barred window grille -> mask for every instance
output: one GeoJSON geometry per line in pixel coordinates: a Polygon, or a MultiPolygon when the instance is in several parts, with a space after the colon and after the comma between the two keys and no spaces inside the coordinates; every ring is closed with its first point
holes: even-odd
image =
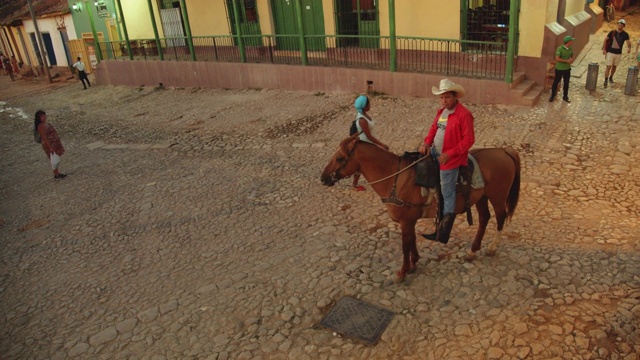
{"type": "Polygon", "coordinates": [[[338,39],[338,46],[343,47],[354,46],[374,48],[379,46],[379,42],[372,39],[361,39],[357,36],[379,36],[379,23],[378,0],[335,0],[336,35],[345,36],[338,39]]]}
{"type": "Polygon", "coordinates": [[[463,29],[462,40],[484,41],[506,43],[508,39],[509,26],[510,4],[510,0],[467,0],[466,19],[462,19],[463,23],[466,23],[466,32],[463,29]]]}

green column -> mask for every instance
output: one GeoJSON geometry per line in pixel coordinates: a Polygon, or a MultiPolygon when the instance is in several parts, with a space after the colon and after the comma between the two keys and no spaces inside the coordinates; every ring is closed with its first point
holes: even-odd
{"type": "Polygon", "coordinates": [[[512,83],[513,79],[513,75],[515,56],[515,46],[517,38],[518,31],[517,26],[518,28],[519,4],[519,0],[510,0],[509,33],[509,37],[507,46],[506,59],[506,64],[505,83],[512,83]]]}
{"type": "Polygon", "coordinates": [[[196,61],[196,55],[194,50],[192,34],[191,33],[189,18],[185,0],[180,0],[180,4],[187,37],[187,40],[189,48],[191,55],[191,59],[192,61],[196,61]]]}
{"type": "Polygon", "coordinates": [[[460,32],[462,35],[462,40],[467,40],[468,38],[468,33],[467,29],[468,23],[467,18],[468,20],[468,0],[460,0],[461,12],[460,32]]]}
{"type": "Polygon", "coordinates": [[[294,7],[296,14],[296,18],[299,31],[299,41],[301,56],[302,65],[307,65],[308,61],[306,48],[304,26],[302,12],[300,0],[293,0],[294,7]]]}
{"type": "Polygon", "coordinates": [[[89,7],[89,3],[88,0],[85,0],[85,8],[87,11],[89,18],[93,36],[96,49],[96,54],[98,62],[102,61],[102,56],[101,52],[98,38],[94,22],[92,13],[92,9],[93,8],[89,7]]]}
{"type": "Polygon", "coordinates": [[[121,0],[116,0],[118,8],[119,14],[120,20],[121,18],[123,33],[125,38],[127,51],[128,51],[129,59],[132,61],[133,57],[130,45],[128,34],[121,4],[121,0]]]}
{"type": "Polygon", "coordinates": [[[397,69],[397,59],[396,36],[395,10],[395,0],[389,0],[389,26],[390,46],[389,51],[390,49],[390,71],[394,73],[397,69]]]}
{"type": "Polygon", "coordinates": [[[236,0],[232,0],[233,10],[235,22],[236,34],[237,40],[237,44],[239,48],[241,64],[246,62],[246,56],[244,44],[242,37],[242,33],[240,23],[240,15],[238,9],[237,2],[236,0]]]}
{"type": "Polygon", "coordinates": [[[154,11],[151,0],[148,0],[148,6],[153,30],[157,48],[158,49],[159,59],[162,60],[164,59],[163,52],[160,40],[155,18],[154,11]]]}

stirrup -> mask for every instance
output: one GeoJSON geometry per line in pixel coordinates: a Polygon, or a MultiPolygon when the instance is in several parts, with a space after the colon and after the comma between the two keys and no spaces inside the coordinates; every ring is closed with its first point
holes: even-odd
{"type": "Polygon", "coordinates": [[[428,240],[430,240],[435,241],[437,236],[437,231],[434,232],[430,234],[421,234],[422,237],[428,240]]]}

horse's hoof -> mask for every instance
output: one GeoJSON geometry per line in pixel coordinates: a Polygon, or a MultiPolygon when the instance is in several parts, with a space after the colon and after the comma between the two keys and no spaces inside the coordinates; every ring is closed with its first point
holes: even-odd
{"type": "Polygon", "coordinates": [[[397,274],[391,278],[388,278],[383,285],[384,287],[402,283],[404,281],[405,277],[406,276],[401,276],[397,274]]]}
{"type": "Polygon", "coordinates": [[[487,250],[486,255],[490,257],[491,257],[495,256],[496,252],[495,250],[487,250]]]}
{"type": "Polygon", "coordinates": [[[464,260],[468,262],[471,262],[475,260],[477,256],[475,255],[477,254],[467,254],[466,256],[465,254],[464,260]]]}
{"type": "Polygon", "coordinates": [[[417,267],[418,266],[415,265],[411,266],[409,270],[407,272],[408,274],[412,274],[416,272],[417,268],[417,267]]]}

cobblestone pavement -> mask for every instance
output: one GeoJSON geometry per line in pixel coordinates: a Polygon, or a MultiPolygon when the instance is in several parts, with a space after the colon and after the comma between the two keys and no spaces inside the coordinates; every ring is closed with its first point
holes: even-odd
{"type": "MultiPolygon", "coordinates": [[[[584,88],[585,76],[573,74],[570,103],[541,101],[534,108],[468,105],[476,117],[477,147],[512,146],[520,151],[523,167],[522,198],[495,257],[485,256],[483,247],[476,262],[466,263],[462,259],[477,228],[458,221],[448,246],[419,242],[419,269],[400,285],[382,286],[401,264],[400,228],[389,220],[384,207],[372,191],[352,192],[347,179],[333,189],[320,186],[319,173],[348,128],[354,95],[278,91],[127,88],[95,86],[84,92],[77,83],[49,85],[22,80],[14,83],[0,78],[0,142],[2,149],[0,180],[0,329],[0,358],[9,359],[637,359],[640,352],[640,250],[638,220],[640,214],[638,150],[640,107],[637,97],[624,95],[624,80],[590,94],[584,88]],[[376,346],[370,347],[316,326],[336,301],[347,294],[397,313],[376,346]],[[30,131],[34,112],[45,108],[67,148],[61,168],[69,177],[54,181],[40,146],[33,143],[30,131]]],[[[396,152],[415,150],[438,107],[436,98],[399,98],[381,95],[373,98],[372,111],[380,137],[396,152]]],[[[430,230],[433,222],[422,220],[417,231],[430,230]]],[[[496,229],[492,219],[485,238],[490,240],[496,229]]]]}

